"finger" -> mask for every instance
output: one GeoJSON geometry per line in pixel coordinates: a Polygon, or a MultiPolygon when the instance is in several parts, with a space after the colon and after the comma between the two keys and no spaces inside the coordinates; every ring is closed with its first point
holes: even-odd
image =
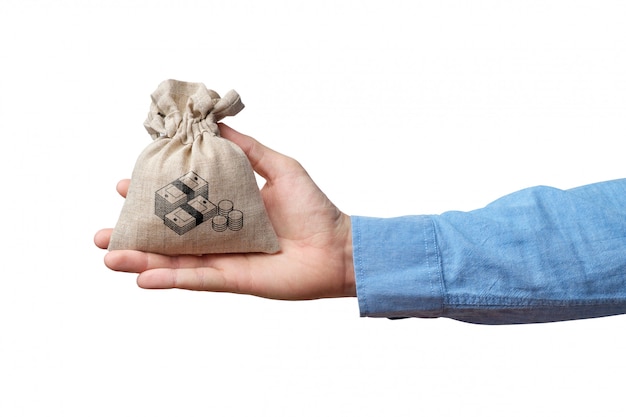
{"type": "Polygon", "coordinates": [[[130,180],[128,179],[124,179],[120,181],[119,181],[116,187],[116,189],[121,196],[125,198],[127,194],[130,182],[130,180]]]}
{"type": "Polygon", "coordinates": [[[226,274],[220,270],[214,268],[207,267],[203,268],[169,269],[152,269],[140,274],[137,278],[137,283],[141,288],[150,289],[169,289],[174,288],[201,291],[241,293],[242,290],[237,280],[228,279],[226,274]]]}
{"type": "Polygon", "coordinates": [[[189,255],[175,256],[169,256],[132,250],[115,250],[106,254],[104,260],[106,266],[115,271],[139,273],[152,269],[165,268],[191,268],[203,266],[207,264],[206,260],[202,257],[189,255]]]}
{"type": "Polygon", "coordinates": [[[112,229],[102,229],[95,234],[94,238],[94,242],[97,247],[102,249],[106,249],[108,247],[110,239],[112,233],[112,229]]]}
{"type": "Polygon", "coordinates": [[[294,160],[267,147],[251,137],[240,133],[224,124],[220,122],[220,132],[223,137],[231,141],[240,147],[244,152],[248,158],[254,170],[268,181],[272,181],[283,175],[298,169],[302,169],[300,165],[294,160]]]}

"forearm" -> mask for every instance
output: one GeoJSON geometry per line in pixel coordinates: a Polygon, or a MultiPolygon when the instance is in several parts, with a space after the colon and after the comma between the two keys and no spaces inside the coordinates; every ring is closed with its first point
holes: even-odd
{"type": "Polygon", "coordinates": [[[430,216],[412,216],[390,219],[352,218],[355,272],[361,315],[379,317],[448,317],[479,323],[518,323],[563,320],[626,313],[626,179],[596,184],[565,191],[546,187],[535,187],[506,196],[481,209],[470,212],[451,212],[430,216]]]}

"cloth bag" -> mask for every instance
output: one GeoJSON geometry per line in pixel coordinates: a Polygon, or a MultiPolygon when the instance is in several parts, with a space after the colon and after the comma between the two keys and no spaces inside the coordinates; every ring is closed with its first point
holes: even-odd
{"type": "Polygon", "coordinates": [[[161,83],[152,95],[152,104],[144,125],[153,140],[140,155],[134,168],[128,193],[110,240],[108,250],[131,249],[168,255],[259,252],[274,253],[279,250],[278,240],[267,215],[252,168],[245,154],[237,145],[219,136],[218,121],[227,116],[235,116],[244,106],[238,94],[231,90],[223,98],[202,84],[168,80],[161,83]]]}

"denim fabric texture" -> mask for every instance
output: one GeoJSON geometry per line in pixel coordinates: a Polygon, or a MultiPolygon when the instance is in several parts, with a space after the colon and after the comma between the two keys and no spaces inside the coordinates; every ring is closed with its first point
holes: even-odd
{"type": "Polygon", "coordinates": [[[445,317],[480,324],[511,324],[558,321],[597,317],[626,313],[626,179],[592,184],[568,190],[542,186],[529,188],[503,197],[480,209],[468,212],[451,211],[438,215],[423,215],[388,218],[352,217],[354,258],[360,316],[397,318],[408,317],[445,317]]]}

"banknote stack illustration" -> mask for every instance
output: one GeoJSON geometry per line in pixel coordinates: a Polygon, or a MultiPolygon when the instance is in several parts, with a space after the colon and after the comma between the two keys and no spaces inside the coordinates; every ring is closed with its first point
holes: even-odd
{"type": "Polygon", "coordinates": [[[243,229],[243,213],[235,209],[232,200],[222,200],[215,204],[209,200],[209,183],[194,172],[191,171],[155,192],[155,214],[164,221],[164,224],[179,235],[183,235],[201,224],[210,222],[213,229],[217,232],[223,232],[227,230],[237,231],[243,229]]]}

